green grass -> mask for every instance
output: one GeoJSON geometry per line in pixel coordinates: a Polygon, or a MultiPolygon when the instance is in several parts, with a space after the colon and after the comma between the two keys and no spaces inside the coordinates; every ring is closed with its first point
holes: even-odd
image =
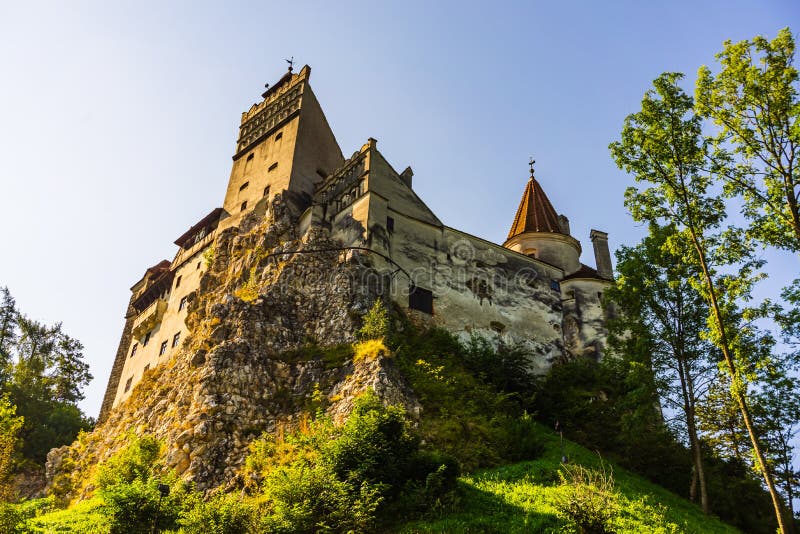
{"type": "Polygon", "coordinates": [[[57,510],[28,520],[25,526],[24,532],[48,534],[55,533],[89,533],[100,534],[108,532],[107,521],[98,509],[102,506],[102,500],[96,497],[78,503],[67,509],[57,510]]]}
{"type": "MultiPolygon", "coordinates": [[[[444,507],[430,518],[403,524],[395,528],[395,533],[480,533],[569,532],[569,523],[558,515],[555,503],[559,495],[567,489],[559,483],[560,453],[559,437],[540,425],[541,435],[545,445],[544,453],[538,459],[475,472],[460,478],[455,502],[444,507]]],[[[705,516],[697,506],[658,486],[621,468],[612,466],[619,513],[612,526],[617,533],[683,533],[712,534],[735,533],[739,531],[714,518],[705,516]]],[[[67,510],[56,510],[28,520],[25,532],[46,533],[101,533],[107,531],[99,507],[103,505],[99,497],[76,504],[67,510]]],[[[604,463],[597,455],[572,442],[565,441],[565,451],[571,463],[597,469],[604,463]]]]}
{"type": "MultiPolygon", "coordinates": [[[[569,523],[558,515],[555,505],[558,495],[567,490],[560,483],[558,474],[561,454],[558,436],[542,427],[542,438],[545,443],[545,453],[536,460],[480,471],[460,479],[456,502],[439,513],[436,517],[405,524],[395,530],[400,533],[480,533],[569,532],[569,523]]],[[[619,512],[613,523],[616,533],[735,533],[739,531],[715,518],[705,516],[696,505],[624,469],[612,465],[619,512]]],[[[570,462],[597,469],[604,463],[598,456],[578,445],[565,440],[565,450],[570,462]]]]}

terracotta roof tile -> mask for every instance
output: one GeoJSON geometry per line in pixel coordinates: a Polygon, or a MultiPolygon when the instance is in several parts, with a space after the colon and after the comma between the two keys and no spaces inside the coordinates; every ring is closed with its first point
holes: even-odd
{"type": "Polygon", "coordinates": [[[531,177],[527,184],[507,239],[526,232],[546,232],[563,234],[556,212],[543,190],[535,178],[531,177]]]}

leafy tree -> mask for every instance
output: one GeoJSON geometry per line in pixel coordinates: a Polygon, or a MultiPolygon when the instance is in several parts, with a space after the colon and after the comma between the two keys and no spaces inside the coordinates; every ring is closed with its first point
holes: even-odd
{"type": "Polygon", "coordinates": [[[654,89],[647,92],[642,102],[642,110],[626,117],[620,140],[609,145],[617,166],[634,174],[636,180],[650,185],[641,191],[632,186],[627,189],[625,202],[636,221],[675,223],[679,238],[668,241],[676,253],[680,253],[683,262],[696,267],[698,275],[691,278],[693,285],[707,301],[710,312],[708,319],[708,337],[721,351],[727,372],[731,378],[731,393],[739,408],[751,443],[757,466],[771,495],[778,524],[782,532],[787,532],[782,511],[782,504],[753,420],[749,387],[750,371],[755,367],[761,354],[741,332],[742,314],[738,306],[740,301],[748,298],[760,263],[754,259],[741,232],[733,228],[719,229],[725,222],[726,213],[723,198],[712,190],[715,175],[705,169],[710,149],[702,134],[700,117],[693,112],[693,100],[677,86],[682,74],[665,72],[654,81],[654,89]],[[721,267],[736,274],[720,274],[721,267]]]}
{"type": "Polygon", "coordinates": [[[651,368],[661,401],[679,414],[677,428],[688,440],[692,456],[693,474],[690,495],[695,500],[695,490],[699,485],[701,505],[705,513],[710,513],[696,411],[698,402],[704,395],[710,380],[714,378],[715,364],[710,359],[715,352],[712,345],[701,336],[706,324],[707,304],[688,281],[694,273],[691,266],[684,263],[667,245],[668,239],[675,236],[675,226],[662,227],[651,222],[648,236],[636,247],[622,247],[617,253],[617,283],[605,293],[607,298],[614,302],[620,312],[618,318],[609,321],[609,344],[623,358],[631,359],[634,355],[651,368]]]}
{"type": "Polygon", "coordinates": [[[2,288],[0,298],[0,393],[6,393],[24,420],[19,436],[22,441],[21,450],[23,458],[42,466],[50,449],[71,442],[79,431],[91,427],[93,421],[86,417],[77,406],[77,402],[84,398],[82,391],[85,385],[92,379],[88,365],[83,360],[83,347],[81,343],[64,332],[60,323],[49,326],[32,319],[20,313],[13,298],[7,288],[2,288]]]}
{"type": "Polygon", "coordinates": [[[9,479],[14,466],[14,454],[18,439],[17,435],[23,423],[23,418],[16,415],[16,408],[10,402],[7,396],[0,397],[0,501],[8,501],[12,495],[12,491],[9,479]]]}
{"type": "Polygon", "coordinates": [[[788,511],[787,521],[791,521],[794,516],[794,499],[798,493],[799,480],[800,474],[793,465],[794,448],[793,443],[800,429],[800,400],[795,383],[798,369],[795,363],[775,360],[762,368],[761,372],[764,376],[760,381],[762,386],[757,395],[755,413],[757,424],[764,436],[770,466],[786,500],[788,511]]]}
{"type": "Polygon", "coordinates": [[[7,373],[11,363],[12,353],[16,344],[18,336],[17,332],[18,316],[18,312],[16,308],[16,304],[7,287],[3,287],[0,292],[0,388],[8,380],[7,373]]]}
{"type": "Polygon", "coordinates": [[[744,213],[752,223],[752,233],[764,243],[800,253],[800,114],[800,100],[798,96],[798,71],[793,65],[795,44],[789,28],[783,28],[772,42],[761,36],[735,43],[726,41],[722,52],[716,56],[723,69],[715,76],[707,66],[700,67],[696,88],[696,109],[702,116],[711,118],[719,128],[712,159],[719,163],[727,193],[740,196],[744,202],[744,213]],[[731,152],[739,158],[735,165],[729,156],[731,152]]]}

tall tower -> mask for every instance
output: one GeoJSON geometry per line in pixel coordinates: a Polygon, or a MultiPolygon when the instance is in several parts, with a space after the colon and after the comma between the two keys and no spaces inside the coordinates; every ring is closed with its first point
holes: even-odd
{"type": "Polygon", "coordinates": [[[569,221],[564,215],[559,216],[538,182],[534,177],[533,166],[531,161],[531,172],[507,239],[503,246],[510,249],[530,256],[562,269],[565,275],[578,271],[581,266],[579,259],[581,251],[581,246],[578,240],[570,236],[569,221]]]}
{"type": "Polygon", "coordinates": [[[293,73],[291,65],[285,75],[261,95],[263,100],[242,114],[235,155],[223,207],[234,221],[242,213],[250,211],[261,199],[270,197],[284,190],[312,195],[316,184],[342,164],[344,160],[340,149],[321,108],[308,82],[311,69],[306,65],[297,73],[293,73]]]}

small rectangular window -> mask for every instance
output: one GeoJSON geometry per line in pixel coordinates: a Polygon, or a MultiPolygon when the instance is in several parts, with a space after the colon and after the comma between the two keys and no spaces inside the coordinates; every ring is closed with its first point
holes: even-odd
{"type": "Polygon", "coordinates": [[[394,219],[391,217],[387,217],[387,224],[386,222],[387,229],[389,232],[393,232],[394,230],[394,219]]]}
{"type": "Polygon", "coordinates": [[[242,203],[240,207],[240,211],[244,211],[247,207],[247,201],[242,202],[242,203]]]}
{"type": "Polygon", "coordinates": [[[147,332],[144,339],[142,343],[143,347],[147,345],[149,341],[151,336],[151,332],[147,332]]]}
{"type": "Polygon", "coordinates": [[[433,296],[431,291],[426,289],[421,288],[412,285],[409,291],[409,309],[417,310],[432,315],[433,313],[433,296]]]}
{"type": "Polygon", "coordinates": [[[180,285],[182,277],[180,276],[179,275],[176,279],[175,288],[177,289],[180,285]]]}
{"type": "Polygon", "coordinates": [[[144,367],[143,374],[147,372],[150,368],[150,364],[148,364],[144,367]]]}
{"type": "Polygon", "coordinates": [[[166,351],[168,346],[168,342],[167,341],[163,341],[160,347],[159,354],[159,356],[163,355],[166,351]]]}
{"type": "Polygon", "coordinates": [[[181,333],[179,332],[175,334],[172,341],[172,347],[176,347],[178,344],[180,340],[180,337],[181,333]]]}
{"type": "Polygon", "coordinates": [[[240,192],[246,189],[249,185],[249,181],[241,185],[239,189],[240,192]]]}
{"type": "Polygon", "coordinates": [[[278,132],[275,137],[275,141],[280,140],[282,137],[282,132],[278,132]]]}
{"type": "Polygon", "coordinates": [[[203,262],[198,262],[196,268],[198,271],[201,267],[201,263],[203,262]]]}
{"type": "Polygon", "coordinates": [[[559,292],[560,292],[560,286],[559,282],[555,280],[551,280],[550,282],[550,286],[552,290],[559,292]]]}
{"type": "Polygon", "coordinates": [[[138,343],[134,343],[131,350],[130,357],[133,357],[136,353],[138,347],[138,343]]]}
{"type": "Polygon", "coordinates": [[[187,296],[183,296],[185,297],[182,297],[179,303],[179,311],[184,309],[186,307],[187,301],[187,296]]]}
{"type": "Polygon", "coordinates": [[[254,153],[250,153],[247,158],[246,161],[249,161],[253,159],[254,157],[254,153]]]}
{"type": "Polygon", "coordinates": [[[269,172],[270,172],[277,168],[278,164],[277,162],[276,162],[269,166],[268,171],[269,172]]]}
{"type": "Polygon", "coordinates": [[[269,185],[264,188],[263,195],[264,197],[268,196],[268,195],[270,191],[270,187],[269,185]]]}
{"type": "Polygon", "coordinates": [[[126,382],[124,392],[128,392],[130,390],[132,383],[132,381],[133,377],[130,377],[126,382]]]}

